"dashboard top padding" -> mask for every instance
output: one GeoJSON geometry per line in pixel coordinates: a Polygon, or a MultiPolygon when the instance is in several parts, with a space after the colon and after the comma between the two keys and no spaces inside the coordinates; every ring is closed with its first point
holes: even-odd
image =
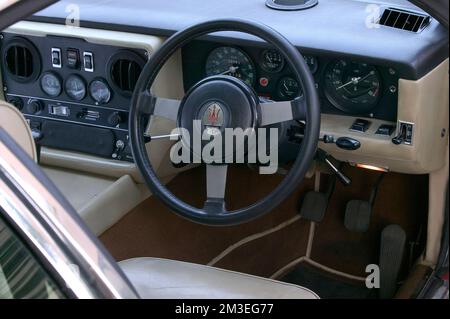
{"type": "MultiPolygon", "coordinates": [[[[369,3],[364,1],[336,0],[321,0],[316,7],[303,11],[278,11],[267,8],[263,1],[257,0],[210,0],[206,2],[197,0],[183,0],[177,1],[155,0],[150,1],[130,0],[125,2],[117,0],[108,1],[98,0],[77,0],[81,17],[81,26],[167,36],[196,23],[208,20],[228,17],[246,19],[262,22],[275,29],[281,33],[304,53],[345,55],[349,57],[380,65],[389,65],[396,68],[402,77],[413,80],[422,77],[448,57],[448,31],[435,20],[422,32],[416,33],[385,27],[369,27],[365,24],[371,15],[369,3]]],[[[63,0],[29,18],[34,21],[65,23],[67,15],[66,9],[73,1],[63,0]]],[[[243,43],[262,43],[258,38],[240,33],[221,32],[213,36],[223,41],[230,40],[243,43]]],[[[421,10],[405,1],[374,1],[380,5],[381,12],[387,6],[412,10],[421,10]]]]}

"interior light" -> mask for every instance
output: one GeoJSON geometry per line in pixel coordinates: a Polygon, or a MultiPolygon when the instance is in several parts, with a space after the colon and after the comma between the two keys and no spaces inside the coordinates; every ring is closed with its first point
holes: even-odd
{"type": "Polygon", "coordinates": [[[361,164],[357,163],[355,166],[359,168],[361,168],[375,171],[382,172],[386,172],[386,174],[389,170],[386,168],[374,166],[373,165],[361,164]]]}

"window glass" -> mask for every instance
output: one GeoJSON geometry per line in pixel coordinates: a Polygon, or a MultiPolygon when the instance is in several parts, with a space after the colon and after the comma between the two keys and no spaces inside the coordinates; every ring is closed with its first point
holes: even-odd
{"type": "MultiPolygon", "coordinates": [[[[0,219],[0,299],[58,299],[65,297],[42,266],[20,239],[4,222],[1,218],[0,219]]],[[[0,208],[0,217],[2,212],[0,208]]]]}

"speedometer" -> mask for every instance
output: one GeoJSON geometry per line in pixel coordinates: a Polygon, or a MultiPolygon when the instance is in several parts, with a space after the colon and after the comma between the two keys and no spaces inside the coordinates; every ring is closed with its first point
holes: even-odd
{"type": "Polygon", "coordinates": [[[209,55],[206,62],[205,68],[207,76],[222,75],[229,75],[240,79],[250,86],[253,86],[255,82],[256,76],[255,68],[251,60],[246,53],[239,49],[232,47],[220,47],[213,50],[209,55]]]}
{"type": "Polygon", "coordinates": [[[325,93],[330,102],[337,108],[348,113],[359,114],[370,112],[377,104],[381,93],[381,81],[380,74],[374,66],[367,64],[344,60],[340,60],[332,63],[327,67],[325,78],[325,93]]]}

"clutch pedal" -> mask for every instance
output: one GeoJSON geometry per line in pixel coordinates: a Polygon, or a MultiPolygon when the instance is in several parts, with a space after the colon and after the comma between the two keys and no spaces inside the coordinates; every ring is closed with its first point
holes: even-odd
{"type": "Polygon", "coordinates": [[[380,258],[379,262],[380,272],[380,299],[388,299],[393,298],[397,290],[397,283],[398,277],[403,260],[404,252],[406,241],[406,233],[399,225],[388,225],[382,232],[381,237],[380,258]]]}

